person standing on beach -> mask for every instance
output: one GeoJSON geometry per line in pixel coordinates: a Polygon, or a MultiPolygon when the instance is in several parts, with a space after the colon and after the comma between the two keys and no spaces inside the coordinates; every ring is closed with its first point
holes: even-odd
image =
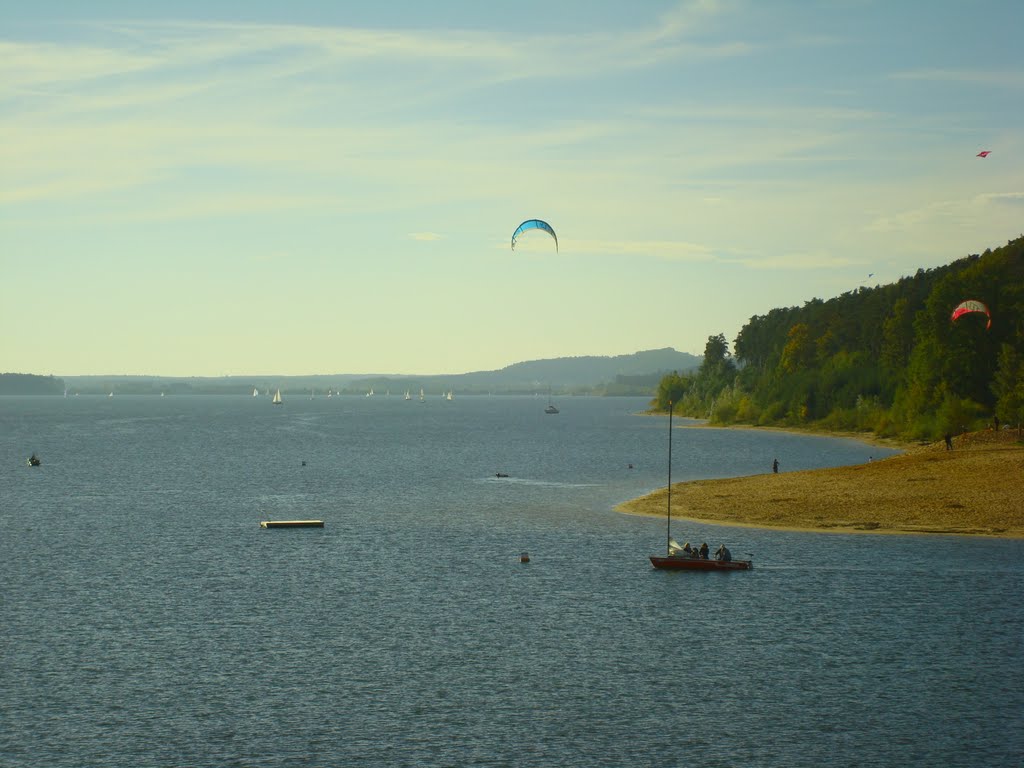
{"type": "Polygon", "coordinates": [[[946,450],[953,450],[952,438],[951,433],[947,432],[944,437],[946,450]]]}
{"type": "Polygon", "coordinates": [[[777,458],[775,458],[773,462],[772,469],[773,467],[773,473],[778,473],[779,469],[779,463],[777,458]]]}

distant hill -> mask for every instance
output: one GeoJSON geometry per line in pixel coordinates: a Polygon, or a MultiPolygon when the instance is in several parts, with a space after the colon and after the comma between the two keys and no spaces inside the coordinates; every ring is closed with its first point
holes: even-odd
{"type": "Polygon", "coordinates": [[[567,390],[608,386],[618,381],[640,379],[649,376],[656,376],[652,381],[656,385],[658,372],[686,371],[698,368],[702,358],[668,348],[615,356],[584,356],[519,362],[496,371],[468,373],[459,377],[461,385],[472,388],[484,387],[532,390],[549,387],[567,390]]]}
{"type": "Polygon", "coordinates": [[[355,374],[331,374],[300,376],[261,375],[217,377],[103,376],[64,376],[70,391],[86,394],[161,394],[250,394],[255,387],[262,393],[280,387],[283,392],[302,392],[362,394],[372,387],[377,394],[389,392],[398,395],[408,389],[415,393],[422,387],[429,395],[452,389],[461,394],[531,394],[542,392],[606,395],[653,395],[660,380],[668,373],[690,371],[699,368],[702,358],[668,348],[612,356],[580,356],[519,362],[498,370],[451,374],[419,375],[355,374]]]}
{"type": "Polygon", "coordinates": [[[51,376],[42,376],[29,374],[9,373],[0,373],[0,395],[58,395],[64,392],[64,380],[51,376]]]}

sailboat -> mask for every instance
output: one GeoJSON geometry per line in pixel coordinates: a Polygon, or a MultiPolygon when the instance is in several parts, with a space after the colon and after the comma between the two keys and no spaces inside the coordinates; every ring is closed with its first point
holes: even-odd
{"type": "Polygon", "coordinates": [[[551,398],[550,387],[549,390],[548,404],[546,407],[544,412],[547,414],[558,414],[559,412],[558,408],[552,402],[551,398]]]}
{"type": "Polygon", "coordinates": [[[419,398],[420,402],[425,402],[425,394],[423,388],[420,389],[419,398]]]}
{"type": "Polygon", "coordinates": [[[408,401],[412,399],[409,390],[406,390],[404,397],[404,400],[408,401]]]}
{"type": "Polygon", "coordinates": [[[283,402],[280,389],[277,390],[272,400],[272,404],[279,405],[283,404],[283,402]]]}
{"type": "Polygon", "coordinates": [[[753,566],[752,560],[735,560],[713,559],[699,556],[695,550],[688,551],[671,537],[671,493],[672,439],[672,415],[675,404],[670,400],[669,407],[668,479],[667,500],[666,556],[651,555],[649,558],[654,568],[672,570],[698,570],[702,571],[719,570],[751,570],[753,566]]]}
{"type": "Polygon", "coordinates": [[[258,397],[259,395],[258,389],[256,388],[254,388],[252,395],[254,397],[258,397]]]}

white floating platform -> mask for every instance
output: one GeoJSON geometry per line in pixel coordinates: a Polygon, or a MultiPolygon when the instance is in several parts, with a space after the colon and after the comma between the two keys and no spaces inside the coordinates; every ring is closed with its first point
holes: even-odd
{"type": "Polygon", "coordinates": [[[259,525],[263,528],[285,528],[308,527],[324,527],[324,522],[321,520],[280,520],[278,521],[261,521],[259,525]]]}

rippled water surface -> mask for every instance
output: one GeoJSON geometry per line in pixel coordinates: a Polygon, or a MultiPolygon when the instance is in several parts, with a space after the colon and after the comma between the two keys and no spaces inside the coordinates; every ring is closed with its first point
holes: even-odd
{"type": "MultiPolygon", "coordinates": [[[[816,535],[674,523],[675,537],[754,554],[756,570],[742,574],[654,572],[646,557],[664,548],[665,522],[617,514],[614,505],[665,484],[667,465],[666,419],[640,416],[645,400],[566,398],[552,417],[535,398],[433,398],[424,403],[380,396],[372,398],[290,398],[279,408],[263,397],[0,398],[0,766],[580,766],[699,765],[712,766],[1020,766],[1024,757],[1024,547],[1021,541],[943,537],[816,535]],[[319,518],[324,529],[262,530],[259,519],[319,518]],[[32,450],[45,461],[38,469],[25,465],[32,450]]],[[[888,452],[852,441],[762,432],[679,429],[673,437],[673,479],[765,473],[777,456],[783,470],[863,462],[888,452]]]]}

